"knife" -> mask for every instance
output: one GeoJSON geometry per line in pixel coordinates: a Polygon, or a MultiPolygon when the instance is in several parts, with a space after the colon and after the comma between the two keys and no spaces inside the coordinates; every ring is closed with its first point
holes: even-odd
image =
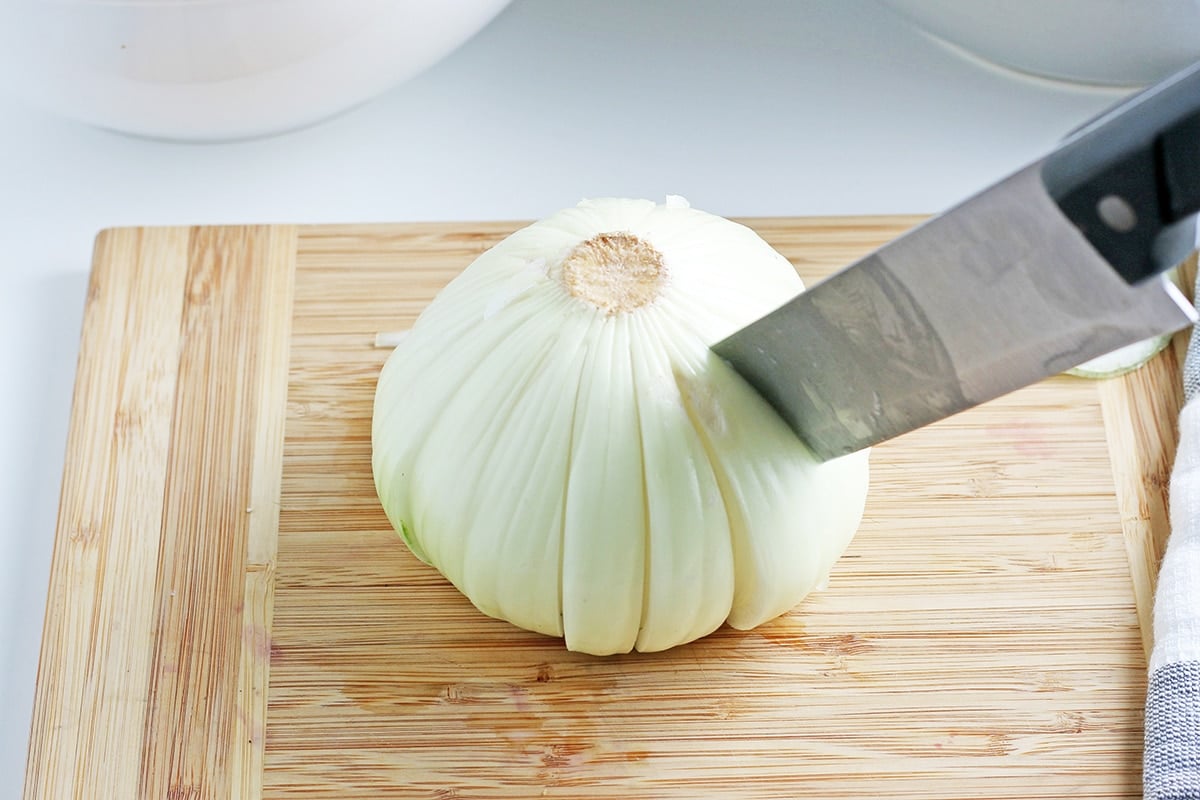
{"type": "Polygon", "coordinates": [[[818,458],[825,460],[869,447],[1056,374],[1124,346],[1192,325],[1198,313],[1165,274],[1195,247],[1195,214],[1200,208],[1200,62],[1122,102],[1073,133],[1052,152],[847,267],[713,346],[781,415],[818,458]]]}

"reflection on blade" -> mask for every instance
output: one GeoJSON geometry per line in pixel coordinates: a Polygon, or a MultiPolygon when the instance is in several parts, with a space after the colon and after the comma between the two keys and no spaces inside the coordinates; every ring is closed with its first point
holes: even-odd
{"type": "Polygon", "coordinates": [[[1138,286],[1127,285],[1067,221],[1043,189],[1036,164],[913,231],[825,281],[713,347],[767,398],[820,458],[829,458],[858,450],[938,420],[1141,339],[1187,326],[1196,318],[1194,310],[1170,282],[1161,277],[1138,286]]]}

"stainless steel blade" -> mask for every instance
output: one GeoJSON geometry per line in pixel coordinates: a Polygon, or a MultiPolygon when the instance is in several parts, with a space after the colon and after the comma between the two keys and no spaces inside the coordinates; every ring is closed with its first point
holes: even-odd
{"type": "Polygon", "coordinates": [[[1036,163],[921,226],[819,284],[712,348],[734,366],[779,412],[819,458],[827,459],[862,449],[946,417],[1145,338],[1186,327],[1197,319],[1192,305],[1163,275],[1136,286],[1126,283],[1073,226],[1045,192],[1036,163]]]}

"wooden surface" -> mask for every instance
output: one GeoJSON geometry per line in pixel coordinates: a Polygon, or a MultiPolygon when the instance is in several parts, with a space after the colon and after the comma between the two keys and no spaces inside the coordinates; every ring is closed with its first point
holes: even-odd
{"type": "MultiPolygon", "coordinates": [[[[1153,579],[1166,535],[1165,491],[1174,440],[1179,352],[1170,349],[1145,370],[1104,384],[1061,376],[876,448],[866,520],[828,586],[785,617],[749,633],[727,630],[667,653],[600,658],[568,654],[559,643],[484,617],[434,572],[411,557],[391,530],[373,495],[368,430],[375,380],[387,352],[373,347],[375,333],[407,327],[438,289],[513,223],[307,227],[121,229],[100,236],[86,313],[29,757],[26,798],[657,798],[1107,798],[1140,796],[1141,709],[1153,579]]],[[[749,221],[811,281],[917,223],[913,217],[749,221]]]]}

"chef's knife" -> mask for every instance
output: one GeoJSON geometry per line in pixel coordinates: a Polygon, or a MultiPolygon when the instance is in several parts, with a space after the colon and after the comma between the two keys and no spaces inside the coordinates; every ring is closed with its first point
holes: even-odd
{"type": "Polygon", "coordinates": [[[713,347],[769,401],[820,459],[830,459],[885,441],[1140,340],[1186,327],[1197,319],[1196,311],[1163,272],[1182,260],[1195,245],[1194,213],[1200,210],[1200,67],[1200,63],[1121,103],[1071,135],[1050,154],[861,259],[713,347]]]}

